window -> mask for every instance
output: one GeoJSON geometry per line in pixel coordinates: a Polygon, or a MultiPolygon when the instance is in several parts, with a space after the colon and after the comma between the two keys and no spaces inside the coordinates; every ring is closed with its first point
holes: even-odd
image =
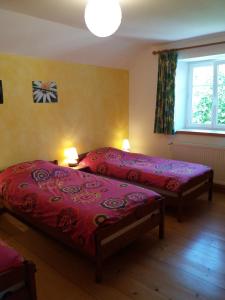
{"type": "Polygon", "coordinates": [[[190,62],[189,64],[188,79],[187,114],[186,127],[189,128],[212,129],[220,129],[225,130],[225,61],[220,61],[208,61],[190,62]]]}

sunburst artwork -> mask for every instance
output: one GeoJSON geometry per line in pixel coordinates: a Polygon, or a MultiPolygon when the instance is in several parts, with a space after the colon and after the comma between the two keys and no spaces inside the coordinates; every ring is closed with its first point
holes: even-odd
{"type": "Polygon", "coordinates": [[[58,103],[57,88],[56,82],[52,81],[32,81],[33,95],[33,99],[34,103],[58,103]]]}

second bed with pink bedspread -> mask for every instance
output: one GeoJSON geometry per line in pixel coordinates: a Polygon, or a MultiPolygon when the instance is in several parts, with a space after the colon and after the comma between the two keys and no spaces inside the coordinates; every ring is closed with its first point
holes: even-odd
{"type": "Polygon", "coordinates": [[[81,165],[86,167],[93,173],[100,174],[107,177],[120,179],[126,182],[130,181],[135,184],[148,187],[158,192],[166,197],[167,203],[171,201],[177,205],[177,215],[178,221],[182,221],[184,202],[191,198],[193,199],[205,192],[208,192],[208,200],[212,201],[213,171],[210,167],[200,164],[148,156],[142,154],[126,152],[121,150],[109,147],[104,147],[90,152],[84,156],[80,163],[81,165]]]}
{"type": "Polygon", "coordinates": [[[182,190],[194,180],[198,177],[203,176],[211,171],[210,167],[200,164],[154,157],[144,155],[140,154],[127,152],[117,149],[108,147],[110,148],[103,148],[89,152],[85,158],[80,162],[90,168],[93,173],[100,174],[121,179],[124,179],[173,192],[178,192],[182,190]]]}
{"type": "Polygon", "coordinates": [[[11,211],[29,218],[33,223],[38,222],[48,227],[65,234],[70,240],[87,254],[91,256],[95,256],[95,232],[99,227],[106,226],[117,223],[125,217],[131,214],[137,209],[141,207],[151,207],[154,211],[155,203],[161,197],[155,192],[128,184],[63,167],[59,167],[51,163],[44,161],[35,161],[18,164],[7,169],[0,175],[0,193],[3,199],[3,204],[11,211]]]}

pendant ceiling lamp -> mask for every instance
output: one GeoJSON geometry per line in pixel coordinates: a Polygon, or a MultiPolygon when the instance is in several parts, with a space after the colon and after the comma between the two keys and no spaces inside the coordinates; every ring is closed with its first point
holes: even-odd
{"type": "Polygon", "coordinates": [[[121,24],[122,14],[121,8],[118,0],[89,0],[86,6],[85,11],[85,21],[88,28],[93,34],[99,37],[106,37],[111,35],[116,32],[120,25],[121,24]]]}

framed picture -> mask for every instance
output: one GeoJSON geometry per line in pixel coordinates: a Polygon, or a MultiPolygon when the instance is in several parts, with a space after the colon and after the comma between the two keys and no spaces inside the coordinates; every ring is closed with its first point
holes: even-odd
{"type": "Polygon", "coordinates": [[[2,84],[2,80],[0,80],[0,104],[3,104],[3,93],[2,84]]]}
{"type": "Polygon", "coordinates": [[[34,103],[58,103],[57,88],[56,82],[52,81],[32,81],[33,99],[34,103]]]}

